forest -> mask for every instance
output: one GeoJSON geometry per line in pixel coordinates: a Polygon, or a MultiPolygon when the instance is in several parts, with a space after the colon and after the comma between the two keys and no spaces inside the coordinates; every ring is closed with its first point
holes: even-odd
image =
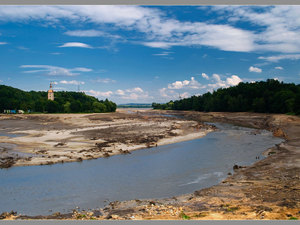
{"type": "Polygon", "coordinates": [[[0,85],[0,112],[4,112],[4,110],[22,110],[26,112],[53,113],[93,113],[114,112],[116,109],[116,104],[113,102],[107,99],[103,101],[91,96],[86,95],[85,93],[79,92],[72,92],[60,91],[54,93],[55,97],[54,101],[48,100],[47,95],[49,94],[44,91],[31,91],[27,92],[19,89],[4,85],[0,85]]]}
{"type": "Polygon", "coordinates": [[[152,107],[155,109],[178,110],[192,110],[206,112],[214,111],[215,112],[247,112],[270,113],[284,113],[296,115],[300,115],[300,86],[293,83],[285,83],[272,79],[267,79],[269,80],[250,83],[240,83],[236,86],[225,88],[220,88],[212,93],[208,92],[202,95],[183,99],[169,102],[164,104],[152,103],[152,107]]]}

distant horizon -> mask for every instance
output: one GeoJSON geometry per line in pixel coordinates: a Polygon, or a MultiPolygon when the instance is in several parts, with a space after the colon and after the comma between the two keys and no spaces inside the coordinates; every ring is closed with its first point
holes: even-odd
{"type": "Polygon", "coordinates": [[[36,6],[9,6],[1,5],[0,10],[0,54],[1,60],[0,83],[24,90],[48,90],[51,81],[55,82],[54,91],[76,91],[80,86],[80,91],[100,99],[107,98],[119,104],[147,102],[149,104],[153,102],[161,103],[201,94],[221,88],[233,86],[239,83],[275,79],[288,83],[300,84],[300,19],[300,6],[193,6],[141,6],[127,5],[65,6],[61,5],[55,6],[40,5],[36,6]]]}

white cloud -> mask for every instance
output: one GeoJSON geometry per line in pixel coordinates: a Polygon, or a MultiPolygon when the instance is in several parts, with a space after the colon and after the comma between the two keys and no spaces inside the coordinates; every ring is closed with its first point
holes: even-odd
{"type": "Polygon", "coordinates": [[[278,67],[275,67],[275,69],[279,70],[283,70],[284,68],[280,66],[276,66],[278,67]]]}
{"type": "Polygon", "coordinates": [[[137,87],[133,88],[124,90],[119,89],[115,91],[109,91],[103,92],[92,90],[86,91],[84,92],[88,93],[93,96],[98,97],[109,97],[114,98],[118,100],[123,99],[121,100],[136,101],[143,101],[151,99],[153,99],[153,97],[151,96],[149,96],[148,92],[139,87],[137,87]]]}
{"type": "Polygon", "coordinates": [[[0,45],[5,45],[9,43],[6,42],[0,42],[0,45]]]}
{"type": "Polygon", "coordinates": [[[143,89],[139,87],[136,87],[134,88],[123,90],[118,89],[114,94],[115,94],[115,96],[125,100],[131,100],[135,101],[140,100],[148,100],[154,98],[151,96],[149,96],[148,92],[143,90],[143,89]]]}
{"type": "Polygon", "coordinates": [[[184,88],[191,89],[196,89],[201,87],[201,85],[197,80],[196,81],[194,77],[191,77],[191,80],[177,81],[176,81],[173,83],[168,85],[168,89],[180,89],[184,88]]]}
{"type": "Polygon", "coordinates": [[[213,74],[212,77],[215,82],[213,83],[208,84],[207,86],[213,89],[223,88],[227,88],[228,87],[238,85],[241,81],[242,83],[242,79],[240,78],[236,75],[232,75],[231,77],[227,77],[226,80],[222,80],[219,74],[213,74]]]}
{"type": "Polygon", "coordinates": [[[208,80],[210,82],[206,85],[202,85],[193,77],[192,76],[190,81],[188,80],[180,81],[176,81],[170,84],[168,84],[168,87],[159,89],[159,92],[161,99],[169,100],[173,99],[184,98],[188,97],[192,95],[199,95],[200,92],[204,93],[208,91],[212,91],[217,89],[220,88],[226,88],[232,86],[238,85],[242,80],[239,76],[235,75],[232,75],[225,78],[225,80],[222,80],[220,75],[218,74],[214,74],[211,76],[206,75],[208,74],[202,73],[202,77],[208,80]],[[184,92],[181,91],[184,90],[184,92]]]}
{"type": "Polygon", "coordinates": [[[125,95],[125,92],[122,90],[118,89],[116,92],[117,95],[121,95],[121,96],[125,95]]]}
{"type": "Polygon", "coordinates": [[[132,92],[139,93],[143,93],[144,92],[143,89],[140,88],[140,87],[136,87],[134,88],[125,90],[127,91],[125,92],[134,93],[132,92]]]}
{"type": "MultiPolygon", "coordinates": [[[[203,45],[227,51],[252,51],[254,45],[253,41],[254,37],[252,32],[233,27],[229,25],[219,24],[215,24],[200,22],[182,22],[176,19],[168,18],[164,12],[158,9],[139,6],[107,6],[103,5],[101,6],[5,6],[0,8],[0,20],[5,21],[16,21],[21,22],[31,20],[45,21],[51,24],[58,23],[62,20],[68,19],[73,22],[103,24],[108,24],[126,30],[135,30],[145,34],[145,41],[140,43],[150,47],[161,48],[169,48],[173,46],[184,46],[203,45]]],[[[95,30],[79,31],[70,31],[66,32],[67,35],[78,36],[100,36],[106,34],[95,30]]]]}
{"type": "Polygon", "coordinates": [[[167,94],[167,88],[163,88],[159,90],[161,96],[165,98],[170,96],[167,94]]]}
{"type": "Polygon", "coordinates": [[[63,53],[58,52],[54,52],[49,54],[56,55],[62,55],[63,53]]]}
{"type": "Polygon", "coordinates": [[[242,78],[241,80],[237,75],[232,75],[232,76],[226,79],[226,84],[230,86],[234,86],[240,84],[238,83],[242,82],[242,78]]]}
{"type": "Polygon", "coordinates": [[[76,42],[70,42],[66,43],[58,47],[73,47],[88,48],[93,48],[89,45],[84,43],[76,42]]]}
{"type": "Polygon", "coordinates": [[[249,68],[249,72],[261,73],[262,71],[262,69],[257,67],[250,66],[249,68]]]}
{"type": "Polygon", "coordinates": [[[83,37],[104,37],[117,39],[122,38],[118,35],[113,35],[103,31],[91,29],[92,30],[78,30],[68,31],[63,34],[70,36],[83,37]]]}
{"type": "Polygon", "coordinates": [[[93,70],[89,68],[79,67],[77,67],[71,70],[75,71],[86,72],[90,72],[93,70]]]}
{"type": "MultiPolygon", "coordinates": [[[[164,11],[154,8],[139,6],[124,5],[120,6],[117,5],[69,6],[58,5],[60,6],[2,6],[0,9],[0,21],[9,21],[18,22],[37,21],[55,25],[61,21],[66,20],[81,24],[92,23],[99,25],[107,25],[111,28],[115,28],[130,31],[134,30],[143,34],[142,38],[143,42],[136,40],[135,41],[150,47],[167,49],[173,46],[206,46],[226,51],[250,52],[255,51],[269,51],[287,53],[296,53],[300,52],[300,20],[299,16],[300,12],[300,6],[290,6],[218,6],[206,7],[205,10],[219,10],[213,20],[206,22],[188,22],[169,17],[164,11]],[[238,27],[234,25],[238,21],[251,24],[251,30],[246,30],[248,26],[238,27]],[[253,28],[257,28],[254,33],[253,28]]],[[[106,35],[105,31],[93,30],[78,30],[65,32],[67,35],[88,37],[106,35]]]]}
{"type": "Polygon", "coordinates": [[[261,56],[257,58],[259,59],[266,60],[266,61],[273,62],[278,62],[282,60],[299,60],[300,58],[300,54],[289,54],[285,55],[278,55],[265,57],[261,56]]]}
{"type": "Polygon", "coordinates": [[[73,80],[69,81],[63,80],[58,83],[65,84],[80,85],[86,84],[84,83],[86,82],[73,80]]]}
{"type": "Polygon", "coordinates": [[[97,78],[99,79],[95,80],[95,82],[102,83],[107,83],[105,84],[110,83],[115,83],[116,81],[109,78],[97,78]]]}
{"type": "Polygon", "coordinates": [[[207,80],[209,80],[209,76],[205,73],[202,73],[202,77],[206,79],[207,80]]]}
{"type": "Polygon", "coordinates": [[[89,94],[95,97],[112,97],[110,96],[114,93],[111,91],[103,92],[92,90],[88,90],[90,91],[84,91],[84,92],[89,94]]]}
{"type": "Polygon", "coordinates": [[[250,6],[214,6],[212,9],[218,10],[218,13],[225,12],[220,16],[223,16],[223,19],[227,17],[229,22],[234,23],[237,21],[242,22],[249,22],[252,26],[256,26],[260,28],[253,37],[254,45],[255,50],[271,51],[289,53],[295,53],[300,51],[300,39],[298,38],[300,34],[300,21],[299,17],[300,11],[300,7],[295,5],[291,6],[278,6],[258,6],[254,7],[250,6]]]}
{"type": "Polygon", "coordinates": [[[41,73],[52,76],[75,76],[81,74],[77,72],[88,72],[92,71],[92,69],[80,67],[75,68],[71,69],[66,68],[62,67],[46,65],[21,65],[20,68],[26,68],[35,69],[33,70],[28,70],[23,72],[26,73],[41,73]]]}
{"type": "Polygon", "coordinates": [[[159,56],[167,56],[173,53],[173,52],[164,51],[164,52],[156,54],[154,54],[152,55],[159,56]]]}
{"type": "Polygon", "coordinates": [[[190,94],[187,92],[185,92],[181,94],[180,95],[181,98],[186,98],[190,97],[190,94]]]}

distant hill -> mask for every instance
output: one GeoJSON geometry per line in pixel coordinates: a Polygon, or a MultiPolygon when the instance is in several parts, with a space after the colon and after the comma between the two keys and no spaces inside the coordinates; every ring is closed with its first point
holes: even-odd
{"type": "Polygon", "coordinates": [[[96,97],[89,96],[84,93],[78,92],[67,92],[63,91],[55,92],[55,100],[51,101],[47,99],[47,92],[43,91],[31,91],[27,92],[19,89],[4,85],[0,85],[0,114],[5,110],[21,110],[33,112],[64,113],[89,113],[114,112],[116,109],[116,104],[108,99],[99,101],[96,97]]]}
{"type": "Polygon", "coordinates": [[[212,93],[208,92],[200,96],[194,96],[180,100],[172,101],[164,104],[152,103],[153,109],[191,110],[202,111],[207,112],[211,111],[220,112],[248,112],[271,113],[287,113],[300,115],[300,86],[293,83],[285,83],[272,79],[268,79],[267,81],[263,81],[251,83],[240,83],[236,86],[225,88],[221,88],[212,93]]]}
{"type": "Polygon", "coordinates": [[[152,104],[142,103],[129,103],[127,104],[120,104],[116,106],[119,108],[152,108],[152,104]]]}

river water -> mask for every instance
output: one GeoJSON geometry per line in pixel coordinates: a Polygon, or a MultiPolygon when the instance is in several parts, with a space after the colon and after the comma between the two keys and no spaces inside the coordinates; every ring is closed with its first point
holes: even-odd
{"type": "Polygon", "coordinates": [[[233,164],[244,165],[250,165],[256,161],[256,155],[262,158],[261,153],[268,148],[281,142],[283,140],[272,136],[270,132],[264,131],[256,135],[252,134],[254,129],[238,127],[233,125],[216,123],[219,131],[213,132],[202,138],[184,142],[135,151],[127,155],[121,155],[78,162],[40,166],[15,167],[0,170],[0,212],[14,210],[21,214],[34,215],[47,215],[57,211],[66,213],[77,207],[84,209],[98,208],[106,205],[107,201],[169,197],[188,193],[217,184],[227,177],[227,173],[232,171],[233,164]]]}

